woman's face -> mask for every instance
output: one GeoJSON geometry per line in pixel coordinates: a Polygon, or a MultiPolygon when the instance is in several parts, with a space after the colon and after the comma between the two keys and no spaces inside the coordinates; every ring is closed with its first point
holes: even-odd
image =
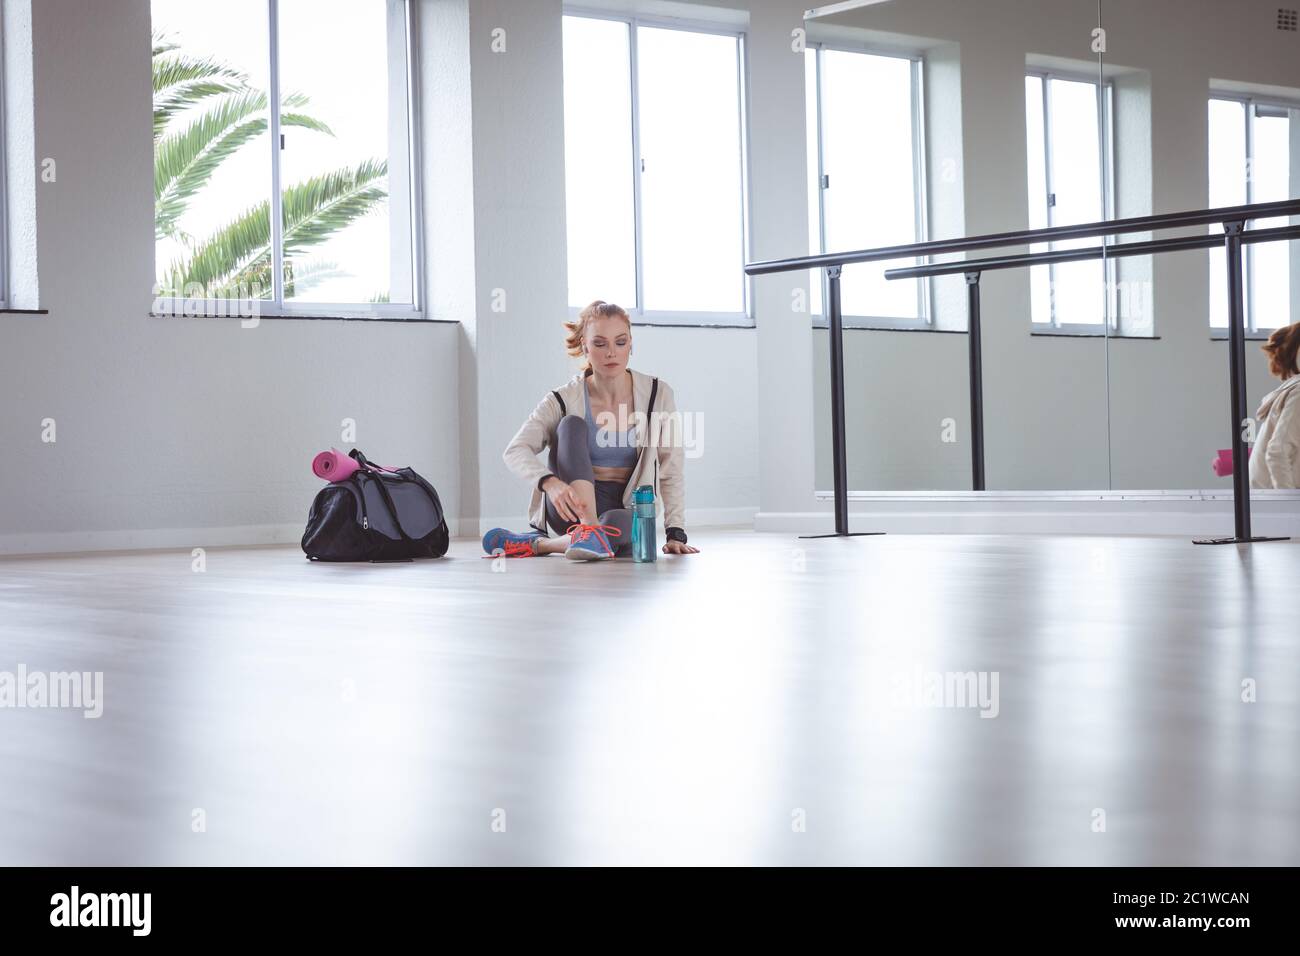
{"type": "Polygon", "coordinates": [[[619,316],[597,317],[587,325],[585,341],[588,360],[595,374],[606,376],[622,375],[627,366],[631,343],[631,335],[628,323],[619,316]]]}

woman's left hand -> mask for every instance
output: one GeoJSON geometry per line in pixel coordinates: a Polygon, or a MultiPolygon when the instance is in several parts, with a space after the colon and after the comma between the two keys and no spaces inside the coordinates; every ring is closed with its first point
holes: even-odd
{"type": "Polygon", "coordinates": [[[686,543],[675,540],[669,540],[663,545],[662,550],[665,554],[685,554],[698,553],[699,549],[686,543]]]}

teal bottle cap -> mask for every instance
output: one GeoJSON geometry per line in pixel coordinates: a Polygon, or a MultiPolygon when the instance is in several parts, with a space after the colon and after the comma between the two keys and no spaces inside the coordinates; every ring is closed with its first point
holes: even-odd
{"type": "Polygon", "coordinates": [[[653,486],[649,485],[641,485],[634,490],[633,503],[654,503],[653,486]]]}

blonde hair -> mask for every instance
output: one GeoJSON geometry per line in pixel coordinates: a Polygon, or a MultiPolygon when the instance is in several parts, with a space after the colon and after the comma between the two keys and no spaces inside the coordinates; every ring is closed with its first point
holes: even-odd
{"type": "Polygon", "coordinates": [[[568,355],[575,357],[583,357],[582,368],[584,372],[591,367],[589,359],[584,356],[583,343],[589,323],[598,318],[617,317],[623,319],[631,329],[630,316],[621,306],[596,299],[584,308],[576,321],[567,321],[563,324],[568,331],[565,344],[568,355]]]}

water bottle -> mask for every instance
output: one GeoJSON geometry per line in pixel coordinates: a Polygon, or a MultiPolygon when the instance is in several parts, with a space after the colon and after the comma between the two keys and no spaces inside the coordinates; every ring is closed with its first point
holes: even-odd
{"type": "Polygon", "coordinates": [[[657,554],[655,503],[652,485],[642,485],[635,489],[633,497],[632,522],[632,554],[634,562],[655,562],[657,554]]]}

